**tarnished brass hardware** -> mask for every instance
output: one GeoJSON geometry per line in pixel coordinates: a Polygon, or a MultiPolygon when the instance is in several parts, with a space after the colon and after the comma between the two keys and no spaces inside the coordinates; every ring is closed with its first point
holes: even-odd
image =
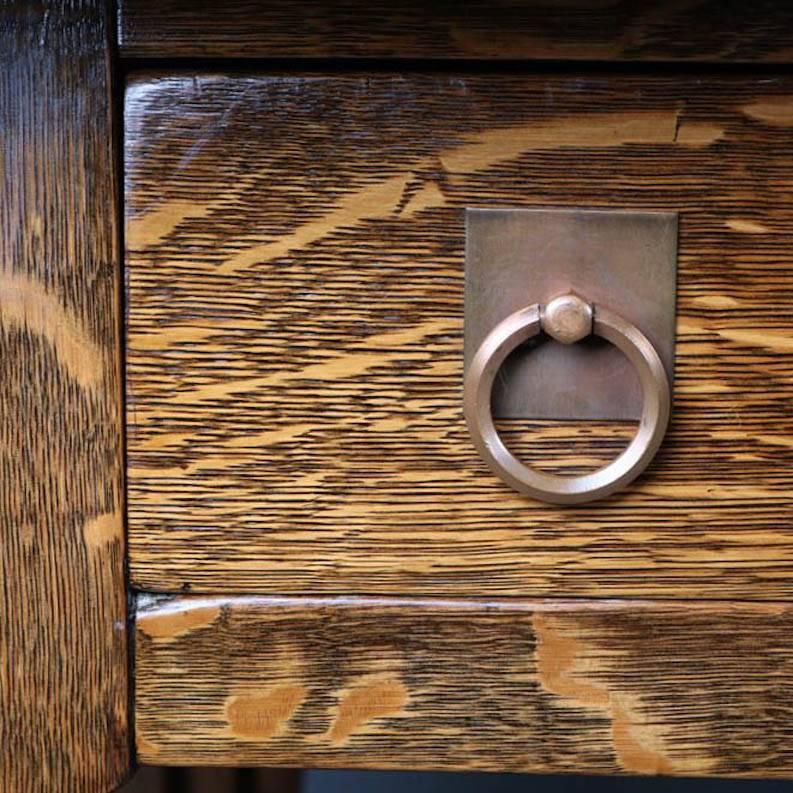
{"type": "Polygon", "coordinates": [[[592,306],[573,293],[557,296],[543,307],[541,314],[541,327],[551,337],[564,344],[572,344],[592,334],[593,318],[592,306]]]}
{"type": "Polygon", "coordinates": [[[465,415],[474,444],[491,470],[518,491],[544,501],[560,504],[571,504],[589,501],[609,495],[630,482],[644,470],[654,456],[662,440],[669,420],[671,399],[669,381],[663,364],[654,346],[640,330],[621,316],[601,305],[592,305],[576,295],[567,294],[556,297],[545,306],[534,304],[515,312],[502,321],[489,333],[475,353],[467,371],[465,386],[465,415]],[[491,407],[493,386],[500,368],[511,352],[543,331],[569,344],[587,337],[590,332],[608,341],[622,352],[638,374],[643,400],[638,430],[629,445],[615,460],[594,472],[579,476],[560,476],[539,471],[523,464],[507,448],[496,431],[491,407]]]}
{"type": "MultiPolygon", "coordinates": [[[[530,303],[550,304],[551,299],[572,290],[596,305],[607,306],[638,328],[652,343],[663,363],[671,386],[674,366],[677,233],[677,215],[673,212],[532,208],[478,208],[466,210],[465,364],[467,369],[485,337],[504,319],[530,303]]],[[[493,413],[497,419],[638,420],[643,402],[640,384],[629,362],[617,349],[593,334],[574,344],[566,343],[560,326],[558,339],[547,339],[539,346],[528,345],[508,357],[494,386],[493,413]]],[[[559,311],[561,324],[563,303],[554,308],[559,311]]]]}

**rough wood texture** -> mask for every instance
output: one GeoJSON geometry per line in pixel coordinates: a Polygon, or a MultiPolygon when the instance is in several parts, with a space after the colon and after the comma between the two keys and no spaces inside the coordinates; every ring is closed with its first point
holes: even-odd
{"type": "Polygon", "coordinates": [[[762,0],[726,4],[717,0],[618,0],[470,0],[464,3],[405,0],[395,3],[367,0],[232,0],[224,3],[202,0],[119,0],[121,52],[126,57],[334,57],[415,58],[648,60],[753,62],[793,60],[793,6],[777,0],[762,0]]]}
{"type": "Polygon", "coordinates": [[[129,768],[124,563],[121,394],[119,354],[119,263],[107,10],[100,0],[23,1],[0,4],[0,375],[0,789],[5,793],[58,792],[103,793],[120,783],[129,768]]]}
{"type": "Polygon", "coordinates": [[[215,764],[470,769],[480,770],[746,776],[793,776],[793,749],[789,740],[793,698],[793,606],[776,604],[523,601],[505,602],[177,598],[147,605],[137,616],[136,744],[142,761],[160,764],[215,764]]]}
{"type": "MultiPolygon", "coordinates": [[[[772,76],[499,75],[493,76],[359,76],[320,78],[197,75],[136,78],[127,95],[128,392],[131,568],[141,589],[272,593],[382,593],[636,596],[784,599],[793,595],[793,274],[790,243],[793,225],[793,78],[772,76]],[[548,507],[514,493],[484,469],[468,436],[462,415],[464,206],[544,205],[678,210],[680,215],[677,375],[673,425],[652,469],[624,492],[605,501],[573,508],[548,507]]],[[[590,427],[538,427],[523,455],[531,461],[549,461],[555,433],[590,433],[590,427]]]]}

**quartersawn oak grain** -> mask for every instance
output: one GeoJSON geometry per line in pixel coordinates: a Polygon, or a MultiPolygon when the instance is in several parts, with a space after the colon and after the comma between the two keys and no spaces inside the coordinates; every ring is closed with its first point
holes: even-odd
{"type": "Polygon", "coordinates": [[[116,788],[128,771],[126,612],[124,566],[121,387],[119,349],[119,262],[107,9],[99,0],[64,0],[60,2],[4,2],[0,9],[0,309],[0,789],[5,793],[101,793],[116,788]]]}
{"type": "MultiPolygon", "coordinates": [[[[784,600],[793,594],[793,348],[793,80],[789,76],[581,74],[560,75],[308,76],[140,75],[128,86],[126,149],[127,262],[129,270],[128,373],[130,564],[135,585],[147,590],[251,593],[640,596],[784,600]],[[672,425],[659,455],[643,477],[611,499],[567,509],[540,504],[513,492],[488,472],[472,446],[462,416],[464,208],[468,206],[556,206],[672,210],[680,213],[676,382],[672,425]]],[[[522,454],[530,461],[558,464],[558,438],[594,433],[589,426],[531,425],[522,454]]],[[[598,460],[623,441],[609,431],[592,455],[598,460]]]]}
{"type": "Polygon", "coordinates": [[[143,602],[137,618],[136,737],[141,761],[161,765],[281,765],[514,771],[768,777],[793,775],[793,753],[789,739],[793,697],[793,606],[788,604],[678,603],[635,601],[462,601],[363,599],[177,598],[143,602]]]}
{"type": "Polygon", "coordinates": [[[463,3],[402,0],[398,3],[367,0],[233,0],[221,4],[207,0],[119,0],[119,33],[121,53],[127,57],[218,57],[231,58],[320,57],[521,59],[650,61],[789,62],[793,59],[793,8],[788,4],[771,0],[725,4],[716,0],[573,0],[561,3],[556,0],[469,0],[463,3]]]}

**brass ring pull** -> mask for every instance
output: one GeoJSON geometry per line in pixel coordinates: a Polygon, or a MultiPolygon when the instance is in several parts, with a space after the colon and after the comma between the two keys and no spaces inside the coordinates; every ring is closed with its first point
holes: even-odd
{"type": "Polygon", "coordinates": [[[464,410],[470,433],[477,449],[492,471],[518,491],[550,503],[571,504],[589,501],[611,494],[637,477],[653,458],[664,436],[670,413],[670,386],[664,367],[654,347],[639,329],[625,319],[601,306],[594,306],[571,294],[556,298],[545,307],[535,304],[514,313],[498,324],[484,340],[474,356],[466,376],[464,410]],[[603,337],[622,351],[638,372],[643,396],[643,408],[637,432],[627,448],[614,460],[598,470],[579,476],[560,476],[535,470],[520,462],[506,447],[496,431],[491,410],[492,387],[499,369],[510,353],[542,330],[564,343],[571,343],[591,334],[603,337]]]}

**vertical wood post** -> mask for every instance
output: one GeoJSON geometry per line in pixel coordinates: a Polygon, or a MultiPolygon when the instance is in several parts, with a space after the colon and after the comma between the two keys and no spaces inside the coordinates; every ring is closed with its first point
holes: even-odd
{"type": "Polygon", "coordinates": [[[0,0],[0,475],[0,789],[5,793],[40,791],[97,793],[117,787],[129,768],[128,691],[124,550],[119,278],[109,16],[104,0],[0,0]]]}

